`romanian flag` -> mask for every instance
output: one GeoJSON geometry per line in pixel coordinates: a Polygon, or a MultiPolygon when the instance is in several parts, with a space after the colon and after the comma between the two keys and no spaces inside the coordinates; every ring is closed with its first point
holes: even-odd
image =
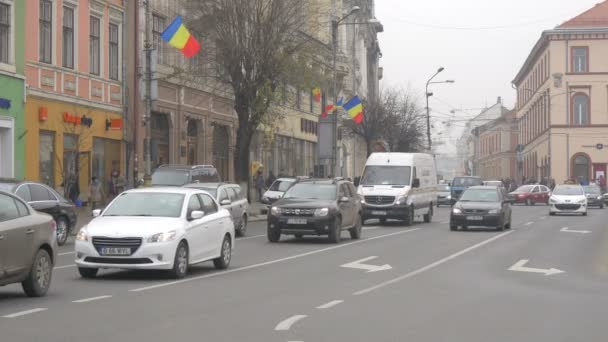
{"type": "Polygon", "coordinates": [[[327,117],[329,112],[332,111],[334,111],[340,108],[343,108],[343,98],[341,97],[337,102],[334,106],[334,104],[330,104],[326,105],[326,107],[323,113],[322,112],[322,117],[325,118],[327,117]]]}
{"type": "Polygon", "coordinates": [[[190,58],[197,54],[200,49],[200,45],[198,41],[190,33],[183,24],[182,17],[178,15],[173,21],[164,31],[161,35],[162,39],[181,51],[186,58],[190,58]]]}
{"type": "Polygon", "coordinates": [[[312,94],[314,99],[317,103],[321,102],[321,89],[318,87],[317,87],[312,90],[312,94]]]}
{"type": "Polygon", "coordinates": [[[355,123],[360,124],[363,120],[363,107],[361,101],[358,97],[359,96],[355,96],[344,105],[344,108],[348,113],[355,123]]]}

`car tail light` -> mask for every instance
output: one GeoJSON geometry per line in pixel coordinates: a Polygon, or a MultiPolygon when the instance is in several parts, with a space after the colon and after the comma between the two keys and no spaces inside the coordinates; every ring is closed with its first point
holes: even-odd
{"type": "Polygon", "coordinates": [[[51,223],[51,228],[53,232],[56,232],[57,229],[57,225],[55,220],[52,220],[51,223]]]}

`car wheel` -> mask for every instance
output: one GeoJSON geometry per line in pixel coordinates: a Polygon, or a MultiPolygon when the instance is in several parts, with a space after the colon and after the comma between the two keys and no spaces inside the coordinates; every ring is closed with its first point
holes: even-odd
{"type": "Polygon", "coordinates": [[[267,237],[269,242],[274,243],[279,242],[281,235],[280,231],[272,229],[269,226],[267,229],[267,237]]]}
{"type": "Polygon", "coordinates": [[[329,236],[329,240],[333,243],[339,243],[341,238],[341,219],[342,218],[338,217],[334,220],[334,225],[330,228],[329,236]]]}
{"type": "Polygon", "coordinates": [[[553,212],[550,212],[549,214],[550,216],[554,216],[557,214],[553,212]]]}
{"type": "Polygon", "coordinates": [[[40,297],[45,295],[49,289],[52,277],[52,272],[53,264],[49,254],[45,249],[40,249],[37,253],[30,271],[26,279],[22,283],[22,287],[27,296],[32,297],[40,297]]]}
{"type": "Polygon", "coordinates": [[[222,243],[221,249],[221,253],[219,257],[213,260],[214,265],[216,269],[224,269],[228,268],[229,265],[231,260],[231,255],[232,249],[230,236],[226,235],[222,243]]]}
{"type": "Polygon", "coordinates": [[[185,242],[181,241],[176,250],[173,268],[170,272],[172,277],[178,279],[184,278],[187,274],[189,261],[189,255],[188,248],[185,242]]]}
{"type": "Polygon", "coordinates": [[[450,230],[452,231],[456,231],[458,230],[458,226],[452,225],[450,225],[450,230]]]}
{"type": "Polygon", "coordinates": [[[587,216],[587,212],[583,212],[585,213],[582,213],[582,216],[587,216]]]}
{"type": "Polygon", "coordinates": [[[241,219],[241,223],[237,231],[236,232],[237,237],[241,237],[245,235],[247,230],[247,215],[243,215],[241,219]]]}
{"type": "Polygon", "coordinates": [[[429,209],[427,214],[424,214],[424,222],[426,223],[430,223],[432,221],[433,211],[433,206],[434,205],[430,204],[429,209]]]}
{"type": "Polygon", "coordinates": [[[379,221],[381,225],[385,225],[387,221],[387,219],[383,218],[379,220],[379,221]]]}
{"type": "Polygon", "coordinates": [[[58,246],[62,246],[66,243],[69,233],[68,229],[69,230],[67,222],[64,217],[58,217],[56,221],[56,230],[57,242],[58,246]]]}
{"type": "Polygon", "coordinates": [[[360,216],[358,216],[354,227],[349,230],[351,238],[354,239],[360,239],[362,234],[362,225],[360,216]]]}
{"type": "Polygon", "coordinates": [[[78,271],[81,276],[81,277],[89,279],[94,278],[95,278],[98,272],[98,269],[96,268],[83,268],[79,267],[78,270],[78,271]]]}
{"type": "Polygon", "coordinates": [[[530,198],[527,198],[525,202],[526,206],[530,206],[534,205],[534,204],[530,198]]]}
{"type": "Polygon", "coordinates": [[[602,204],[604,203],[600,204],[599,209],[604,209],[604,204],[602,204]]]}
{"type": "Polygon", "coordinates": [[[511,229],[512,217],[513,216],[509,215],[508,223],[505,226],[506,229],[511,229]]]}
{"type": "Polygon", "coordinates": [[[409,212],[410,213],[406,214],[405,223],[406,226],[412,226],[414,223],[414,216],[415,214],[413,206],[411,208],[410,206],[409,212]]]}
{"type": "Polygon", "coordinates": [[[295,238],[298,239],[302,239],[303,237],[303,235],[301,234],[295,234],[295,238]]]}

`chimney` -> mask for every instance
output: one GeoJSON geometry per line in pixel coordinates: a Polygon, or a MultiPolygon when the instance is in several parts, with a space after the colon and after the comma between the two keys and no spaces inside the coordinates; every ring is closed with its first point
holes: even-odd
{"type": "Polygon", "coordinates": [[[502,100],[501,96],[498,96],[497,101],[498,104],[502,104],[502,100]]]}

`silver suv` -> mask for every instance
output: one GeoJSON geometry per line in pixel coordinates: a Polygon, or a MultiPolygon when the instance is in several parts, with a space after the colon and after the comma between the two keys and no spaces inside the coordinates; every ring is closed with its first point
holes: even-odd
{"type": "Polygon", "coordinates": [[[218,183],[192,183],[184,186],[190,188],[194,188],[206,191],[214,197],[222,207],[230,212],[235,226],[236,235],[240,237],[245,235],[247,227],[248,215],[248,208],[249,204],[247,198],[243,194],[239,185],[238,184],[218,183]]]}
{"type": "Polygon", "coordinates": [[[50,286],[57,247],[56,236],[56,223],[50,215],[37,212],[21,199],[10,193],[0,191],[0,286],[16,283],[21,283],[26,294],[31,297],[40,297],[46,294],[50,286]]]}

